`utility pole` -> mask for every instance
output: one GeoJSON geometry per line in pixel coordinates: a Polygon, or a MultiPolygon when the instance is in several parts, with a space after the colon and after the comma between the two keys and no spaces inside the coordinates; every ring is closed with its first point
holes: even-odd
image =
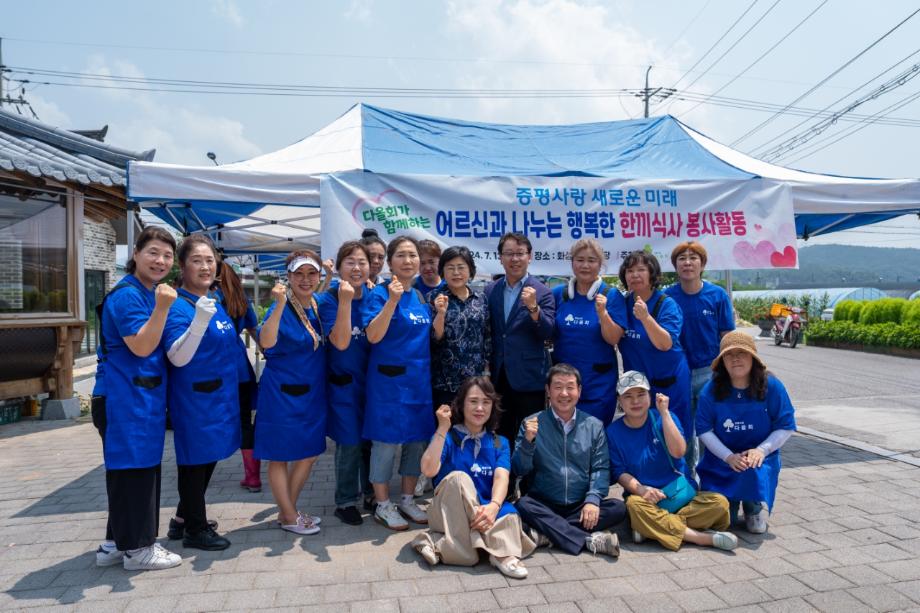
{"type": "Polygon", "coordinates": [[[652,68],[651,64],[647,70],[645,76],[645,86],[643,91],[644,103],[644,117],[647,118],[649,117],[649,98],[663,88],[657,88],[654,92],[650,92],[649,87],[649,74],[652,68]]]}
{"type": "Polygon", "coordinates": [[[653,66],[650,65],[647,69],[645,76],[645,86],[641,94],[636,95],[644,99],[644,117],[649,118],[649,102],[652,97],[656,95],[660,96],[662,100],[675,93],[676,89],[659,87],[652,89],[649,88],[649,74],[653,66]]]}
{"type": "Polygon", "coordinates": [[[2,37],[0,37],[0,108],[3,104],[3,82],[4,66],[2,56],[2,37]]]}

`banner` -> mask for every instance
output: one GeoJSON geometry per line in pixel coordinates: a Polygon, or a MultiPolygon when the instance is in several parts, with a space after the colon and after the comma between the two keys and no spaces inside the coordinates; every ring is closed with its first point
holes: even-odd
{"type": "Polygon", "coordinates": [[[586,177],[469,177],[377,174],[360,170],[325,175],[321,181],[321,220],[323,257],[333,257],[342,242],[359,237],[364,228],[376,228],[384,242],[402,234],[435,240],[442,246],[465,245],[473,252],[478,272],[489,274],[503,273],[498,252],[499,237],[511,231],[524,233],[534,246],[529,273],[540,275],[571,275],[570,246],[583,236],[598,239],[607,256],[606,274],[615,274],[624,257],[631,251],[644,249],[655,254],[664,270],[672,270],[670,252],[678,243],[689,240],[700,242],[708,251],[708,270],[788,268],[798,267],[793,207],[789,188],[785,183],[764,179],[688,181],[641,181],[586,177]]]}

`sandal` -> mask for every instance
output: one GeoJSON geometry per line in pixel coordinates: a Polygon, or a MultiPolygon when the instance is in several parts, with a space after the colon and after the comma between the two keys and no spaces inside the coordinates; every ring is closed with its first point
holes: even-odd
{"type": "Polygon", "coordinates": [[[518,558],[512,558],[500,563],[495,556],[490,554],[489,558],[490,564],[498,569],[506,577],[518,579],[525,579],[528,575],[528,571],[518,558]]]}

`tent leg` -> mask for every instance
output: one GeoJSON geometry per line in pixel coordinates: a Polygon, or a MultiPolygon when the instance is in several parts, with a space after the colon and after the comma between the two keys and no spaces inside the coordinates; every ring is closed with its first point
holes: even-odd
{"type": "MultiPolygon", "coordinates": [[[[253,267],[254,275],[254,287],[253,291],[254,303],[254,307],[258,317],[258,311],[260,302],[259,297],[260,284],[259,271],[259,256],[255,254],[253,267]]],[[[260,352],[258,342],[256,342],[255,353],[255,368],[254,368],[257,380],[260,378],[261,374],[262,366],[260,358],[260,352]]]]}
{"type": "Polygon", "coordinates": [[[730,270],[725,271],[726,289],[730,299],[733,299],[733,294],[732,271],[730,270]]]}

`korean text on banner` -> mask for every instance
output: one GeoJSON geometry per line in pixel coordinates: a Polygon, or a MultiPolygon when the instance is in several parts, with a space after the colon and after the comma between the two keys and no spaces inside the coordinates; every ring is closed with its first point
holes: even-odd
{"type": "Polygon", "coordinates": [[[794,268],[798,266],[792,197],[785,183],[760,178],[710,181],[630,181],[583,177],[458,177],[419,175],[392,175],[350,171],[325,175],[321,182],[322,252],[333,253],[342,242],[359,237],[363,228],[375,228],[386,242],[400,234],[435,240],[442,246],[465,245],[473,252],[479,271],[486,274],[502,273],[497,250],[499,237],[509,231],[527,234],[534,247],[530,273],[544,275],[564,275],[572,273],[567,254],[573,242],[584,237],[596,238],[608,256],[608,273],[616,271],[627,253],[642,249],[653,252],[666,270],[670,270],[670,251],[682,241],[698,241],[709,251],[708,269],[745,269],[794,268]]]}

